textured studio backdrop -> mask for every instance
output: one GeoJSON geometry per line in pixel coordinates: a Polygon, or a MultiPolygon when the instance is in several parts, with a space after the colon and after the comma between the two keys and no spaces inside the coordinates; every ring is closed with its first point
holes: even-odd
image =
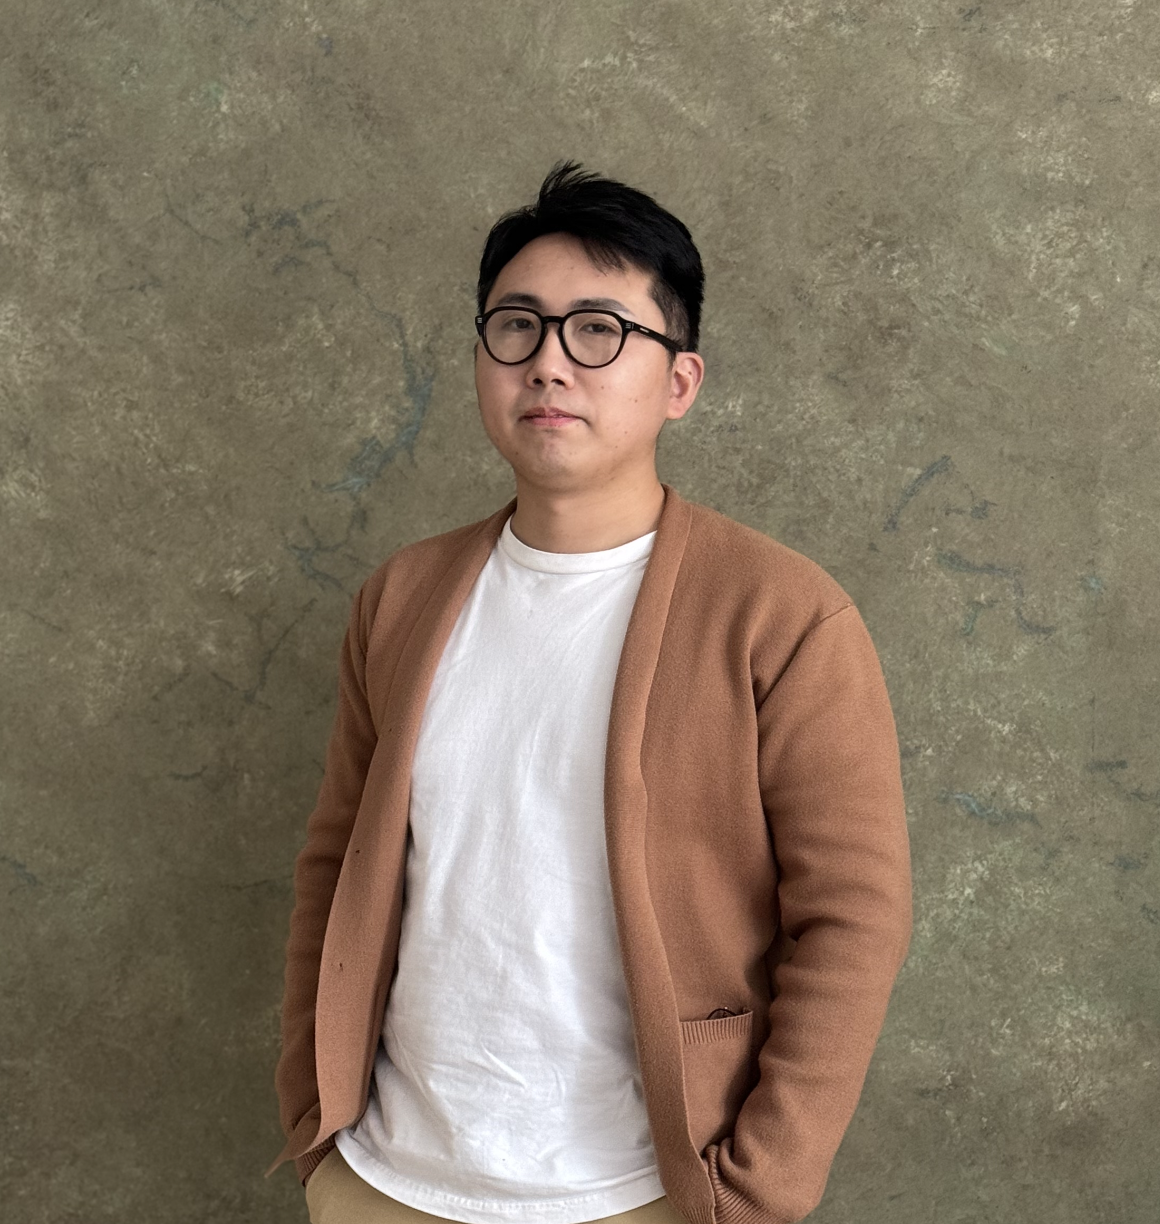
{"type": "Polygon", "coordinates": [[[1160,816],[1158,536],[1160,532],[1160,8],[1147,0],[598,0],[594,3],[324,0],[0,0],[0,610],[4,649],[0,822],[1,1213],[14,1224],[304,1222],[302,1194],[290,1171],[261,1177],[282,1142],[272,1085],[292,866],[318,786],[349,599],[368,572],[396,546],[491,513],[513,493],[509,472],[478,424],[472,383],[473,287],[483,237],[498,213],[527,201],[552,162],[566,156],[647,190],[688,223],[706,261],[705,387],[691,414],[662,435],[660,475],[681,491],[777,538],[827,567],[858,604],[879,648],[899,727],[915,870],[915,933],[860,1105],[833,1169],[818,1224],[1154,1224],[1160,1195],[1160,816]]]}

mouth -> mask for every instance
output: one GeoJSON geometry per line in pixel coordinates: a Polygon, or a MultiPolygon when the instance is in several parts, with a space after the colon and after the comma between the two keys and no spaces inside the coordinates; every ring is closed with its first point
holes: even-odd
{"type": "Polygon", "coordinates": [[[568,413],[558,407],[550,406],[538,406],[523,415],[520,419],[543,424],[560,424],[581,419],[574,414],[568,413]]]}

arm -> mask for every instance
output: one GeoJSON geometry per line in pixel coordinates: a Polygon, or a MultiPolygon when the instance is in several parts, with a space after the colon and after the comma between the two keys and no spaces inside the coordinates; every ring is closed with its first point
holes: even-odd
{"type": "MultiPolygon", "coordinates": [[[[355,597],[340,656],[338,703],[328,745],[325,773],[314,810],[307,823],[306,843],[295,861],[294,882],[295,898],[286,953],[285,980],[281,1019],[282,1050],[275,1074],[282,1128],[289,1138],[300,1124],[317,1123],[320,1109],[315,1057],[315,1008],[323,943],[332,900],[377,737],[367,700],[365,677],[365,643],[362,626],[363,590],[355,597]]],[[[303,1183],[333,1144],[331,1140],[296,1159],[297,1172],[303,1183]]]]}
{"type": "Polygon", "coordinates": [[[721,1224],[790,1224],[808,1214],[820,1201],[831,1164],[855,1108],[884,1017],[893,982],[906,954],[912,925],[909,853],[896,733],[887,691],[875,650],[857,610],[849,604],[814,625],[758,707],[758,759],[761,790],[779,873],[778,899],[782,929],[796,943],[791,956],[774,968],[769,1035],[759,1054],[760,1079],[740,1110],[732,1135],[705,1152],[721,1224]]]}

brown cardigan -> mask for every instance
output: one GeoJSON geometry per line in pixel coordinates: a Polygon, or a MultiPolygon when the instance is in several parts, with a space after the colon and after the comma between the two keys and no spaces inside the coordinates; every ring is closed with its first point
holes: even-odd
{"type": "MultiPolygon", "coordinates": [[[[647,1111],[662,1183],[671,1202],[693,1224],[790,1224],[815,1208],[858,1098],[911,931],[910,863],[895,725],[878,658],[859,613],[838,583],[807,557],[706,507],[687,501],[666,484],[664,507],[625,637],[612,699],[606,761],[605,824],[612,895],[647,1111]]],[[[339,701],[320,792],[296,866],[276,1083],[287,1144],[271,1168],[292,1157],[303,1181],[363,1109],[397,955],[403,895],[411,760],[430,682],[459,612],[516,500],[487,518],[400,549],[373,573],[355,598],[341,656],[339,701]]]]}

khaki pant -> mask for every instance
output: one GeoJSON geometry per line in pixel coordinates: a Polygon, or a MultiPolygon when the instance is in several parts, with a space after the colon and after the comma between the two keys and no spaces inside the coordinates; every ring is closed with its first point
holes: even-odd
{"type": "MultiPolygon", "coordinates": [[[[379,1192],[353,1172],[336,1147],[323,1160],[307,1180],[306,1196],[311,1224],[445,1224],[444,1218],[432,1215],[403,1204],[379,1192]]],[[[665,1196],[635,1209],[604,1218],[597,1224],[688,1224],[665,1196]]]]}

